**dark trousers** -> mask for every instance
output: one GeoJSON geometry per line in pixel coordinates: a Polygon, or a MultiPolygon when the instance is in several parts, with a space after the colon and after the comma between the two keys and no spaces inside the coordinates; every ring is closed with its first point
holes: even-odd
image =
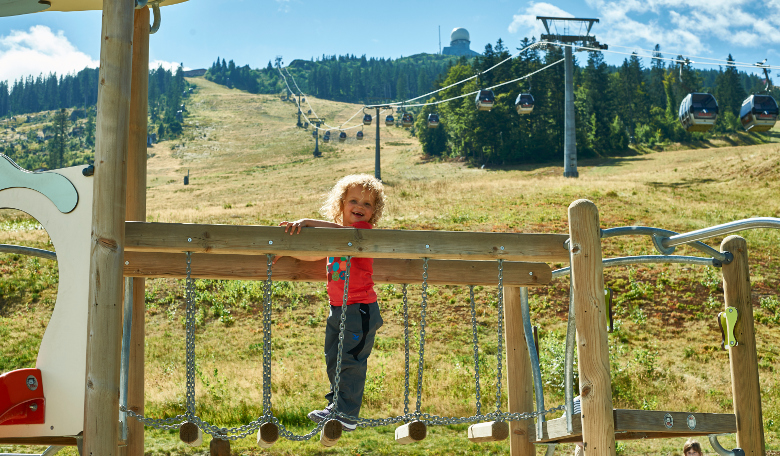
{"type": "MultiPolygon", "coordinates": [[[[346,306],[346,315],[341,364],[338,404],[338,411],[350,416],[358,417],[362,403],[367,369],[367,360],[373,348],[376,333],[383,323],[378,304],[376,302],[369,304],[354,304],[346,306]]],[[[327,322],[324,348],[326,360],[327,372],[331,387],[330,392],[325,396],[329,404],[333,402],[338,351],[342,306],[331,306],[327,322]]]]}

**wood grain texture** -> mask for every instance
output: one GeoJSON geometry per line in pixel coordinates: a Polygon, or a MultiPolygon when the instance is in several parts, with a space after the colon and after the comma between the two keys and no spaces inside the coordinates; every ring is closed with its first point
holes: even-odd
{"type": "Polygon", "coordinates": [[[616,452],[611,389],[611,384],[604,290],[602,259],[598,210],[594,204],[587,200],[578,200],[569,205],[569,220],[571,244],[571,261],[574,307],[575,307],[581,401],[583,418],[582,423],[585,451],[588,456],[615,456],[616,452]]]}
{"type": "Polygon", "coordinates": [[[508,422],[502,422],[495,421],[491,422],[479,423],[472,425],[468,428],[468,439],[472,442],[476,443],[500,441],[505,440],[509,435],[509,426],[508,422]]]}
{"type": "MultiPolygon", "coordinates": [[[[139,221],[146,221],[147,141],[148,81],[149,67],[149,39],[150,17],[149,8],[145,7],[134,11],[134,22],[130,111],[127,168],[126,220],[139,221]]],[[[128,377],[128,408],[137,413],[144,414],[144,370],[145,322],[145,278],[136,278],[133,282],[133,308],[128,377]]],[[[144,427],[142,423],[131,418],[128,422],[128,438],[124,453],[128,456],[144,456],[144,427]]],[[[199,446],[202,442],[202,431],[201,430],[189,444],[199,446]]]]}
{"type": "MultiPolygon", "coordinates": [[[[529,351],[525,339],[521,308],[520,293],[520,288],[515,286],[505,286],[504,291],[505,335],[506,348],[508,409],[509,413],[525,413],[534,411],[534,404],[532,371],[529,351]]],[[[529,439],[526,429],[529,425],[533,427],[533,420],[510,421],[510,456],[534,456],[536,453],[533,441],[529,439]]]]}
{"type": "Polygon", "coordinates": [[[413,421],[396,428],[395,433],[395,439],[398,444],[404,445],[421,441],[427,436],[427,427],[422,421],[413,421]]]}
{"type": "MultiPolygon", "coordinates": [[[[267,260],[264,256],[247,255],[192,254],[192,277],[206,279],[267,280],[267,260]]],[[[466,284],[496,286],[498,282],[498,262],[492,261],[429,260],[428,283],[437,285],[454,284],[466,284]]],[[[186,278],[186,262],[184,253],[126,252],[124,271],[125,277],[174,278],[186,278]]],[[[423,260],[375,259],[374,264],[374,283],[422,283],[423,260]]],[[[280,281],[326,281],[325,260],[313,261],[304,261],[282,256],[272,268],[272,279],[280,281]]],[[[539,286],[549,283],[552,276],[549,266],[544,263],[503,262],[503,279],[505,285],[539,286]]]]}
{"type": "Polygon", "coordinates": [[[209,452],[210,456],[231,456],[231,445],[229,440],[225,440],[221,439],[213,438],[210,443],[209,448],[209,452]]]}
{"type": "Polygon", "coordinates": [[[765,455],[765,449],[760,388],[750,281],[747,244],[745,240],[738,236],[729,236],[722,241],[721,250],[731,252],[734,257],[733,262],[722,267],[725,307],[736,307],[738,314],[738,319],[733,333],[739,345],[729,348],[729,354],[734,412],[736,416],[737,438],[737,446],[743,449],[746,455],[765,455]]]}
{"type": "Polygon", "coordinates": [[[326,422],[321,431],[320,436],[320,444],[326,447],[331,447],[335,445],[340,438],[343,430],[341,422],[331,419],[326,422]]]}
{"type": "Polygon", "coordinates": [[[301,233],[293,236],[284,233],[284,227],[127,222],[126,231],[126,250],[175,253],[189,251],[196,253],[247,254],[255,255],[269,253],[280,255],[309,256],[347,256],[380,258],[486,260],[502,258],[511,261],[568,262],[568,254],[563,245],[568,236],[557,234],[541,234],[384,230],[363,230],[351,228],[304,228],[301,233]]]}
{"type": "MultiPolygon", "coordinates": [[[[651,438],[668,438],[698,436],[721,433],[732,433],[736,431],[736,419],[734,414],[701,413],[615,409],[612,414],[614,424],[616,440],[629,440],[651,438]],[[667,413],[673,417],[673,425],[670,429],[666,427],[664,418],[667,413]],[[696,426],[692,430],[687,423],[687,418],[690,414],[696,418],[696,426]]],[[[582,441],[582,422],[580,414],[575,414],[573,422],[573,433],[567,433],[565,416],[544,422],[543,433],[540,443],[557,442],[566,443],[582,441]]],[[[527,428],[528,433],[534,440],[536,437],[535,426],[531,423],[527,428]]]]}
{"type": "Polygon", "coordinates": [[[77,446],[77,440],[73,437],[60,437],[43,436],[39,437],[6,437],[0,438],[0,445],[30,445],[53,446],[77,446]]]}
{"type": "Polygon", "coordinates": [[[111,456],[118,454],[118,410],[120,358],[122,323],[123,256],[126,196],[126,172],[125,167],[128,143],[132,61],[132,47],[134,12],[133,2],[118,0],[104,0],[103,5],[96,133],[92,237],[90,266],[84,428],[84,454],[111,456]]]}
{"type": "Polygon", "coordinates": [[[264,449],[268,449],[278,440],[279,436],[279,429],[277,425],[271,422],[267,422],[262,425],[258,431],[257,436],[256,442],[259,447],[264,449]]]}

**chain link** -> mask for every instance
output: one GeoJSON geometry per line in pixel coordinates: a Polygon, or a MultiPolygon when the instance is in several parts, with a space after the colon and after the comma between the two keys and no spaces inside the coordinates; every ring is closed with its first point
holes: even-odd
{"type": "Polygon", "coordinates": [[[344,291],[341,309],[338,350],[334,383],[333,407],[330,414],[334,414],[338,413],[338,406],[340,379],[341,364],[342,360],[343,345],[348,299],[348,294],[351,266],[351,256],[346,256],[346,269],[344,283],[344,291]]]}
{"type": "Polygon", "coordinates": [[[272,297],[273,289],[272,274],[273,254],[266,254],[267,264],[267,278],[264,285],[263,320],[263,417],[271,417],[271,368],[272,350],[271,341],[272,319],[272,297]]]}
{"type": "Polygon", "coordinates": [[[502,378],[502,367],[503,349],[502,345],[503,341],[503,324],[504,320],[503,307],[503,259],[498,259],[498,266],[499,271],[498,280],[498,301],[497,305],[498,309],[497,338],[497,381],[496,404],[496,413],[501,414],[501,400],[502,378]]]}
{"type": "Polygon", "coordinates": [[[185,344],[186,358],[186,412],[185,416],[190,420],[195,417],[195,342],[194,337],[195,315],[194,282],[191,276],[191,269],[192,251],[186,251],[186,279],[185,283],[186,289],[186,340],[185,344]]]}
{"type": "Polygon", "coordinates": [[[474,286],[470,284],[469,288],[471,308],[472,329],[473,335],[474,370],[475,374],[474,373],[476,396],[476,407],[477,415],[481,415],[481,393],[480,388],[479,365],[479,358],[478,333],[476,315],[474,291],[474,286]]]}
{"type": "Polygon", "coordinates": [[[421,414],[421,403],[422,387],[424,363],[425,334],[427,301],[428,258],[423,258],[423,277],[421,297],[422,297],[421,306],[419,352],[418,372],[417,391],[416,412],[417,416],[421,414]]]}
{"type": "Polygon", "coordinates": [[[409,356],[409,334],[408,295],[407,297],[408,289],[407,284],[403,284],[403,307],[404,329],[404,353],[405,367],[404,390],[404,415],[409,414],[409,356]]]}

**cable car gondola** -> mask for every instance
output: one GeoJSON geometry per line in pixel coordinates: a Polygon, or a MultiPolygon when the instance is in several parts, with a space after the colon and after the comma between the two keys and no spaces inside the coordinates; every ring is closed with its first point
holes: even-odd
{"type": "Polygon", "coordinates": [[[775,124],[778,118],[779,109],[775,100],[771,95],[751,94],[743,103],[740,112],[740,120],[745,131],[760,132],[764,132],[770,130],[775,124]]]}
{"type": "Polygon", "coordinates": [[[705,132],[711,129],[715,123],[717,118],[719,109],[715,98],[712,94],[706,93],[690,93],[682,100],[679,110],[679,119],[684,129],[689,132],[705,132]]]}
{"type": "Polygon", "coordinates": [[[371,125],[372,121],[372,116],[369,114],[365,114],[363,118],[363,124],[366,125],[371,125]]]}
{"type": "Polygon", "coordinates": [[[339,135],[339,142],[343,142],[347,139],[347,135],[345,131],[341,131],[339,135]]]}
{"type": "Polygon", "coordinates": [[[394,117],[392,115],[388,115],[387,117],[386,115],[385,122],[386,126],[390,126],[394,125],[395,119],[394,121],[394,117]]]}
{"type": "Polygon", "coordinates": [[[316,127],[312,132],[312,137],[316,138],[318,134],[318,130],[316,127]]]}
{"type": "Polygon", "coordinates": [[[302,97],[301,102],[306,102],[306,101],[305,97],[302,97]]]}
{"type": "Polygon", "coordinates": [[[328,130],[323,137],[323,141],[325,142],[329,142],[330,138],[330,131],[328,130]]]}
{"type": "Polygon", "coordinates": [[[475,99],[475,103],[478,110],[483,111],[489,111],[493,108],[495,98],[492,90],[482,89],[477,94],[475,99]]]}
{"type": "Polygon", "coordinates": [[[364,135],[363,132],[364,131],[358,131],[356,135],[356,139],[359,140],[363,140],[364,135]]]}
{"type": "Polygon", "coordinates": [[[529,93],[520,93],[516,99],[515,104],[516,109],[518,114],[523,115],[529,114],[533,111],[534,105],[534,100],[533,96],[529,93]]]}
{"type": "Polygon", "coordinates": [[[414,122],[413,115],[410,113],[405,113],[402,117],[402,123],[403,127],[408,128],[412,126],[414,122]]]}
{"type": "Polygon", "coordinates": [[[436,128],[438,127],[440,123],[439,116],[437,113],[430,113],[427,120],[429,129],[430,128],[436,128]]]}

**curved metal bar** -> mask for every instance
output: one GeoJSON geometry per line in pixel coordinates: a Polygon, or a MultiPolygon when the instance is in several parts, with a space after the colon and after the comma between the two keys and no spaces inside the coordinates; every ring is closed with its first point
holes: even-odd
{"type": "Polygon", "coordinates": [[[673,235],[668,238],[663,240],[662,243],[665,247],[671,247],[692,242],[750,229],[768,228],[773,229],[780,229],[780,218],[768,217],[758,217],[754,218],[744,219],[686,233],[673,235]]]}
{"type": "MultiPolygon", "coordinates": [[[[521,314],[522,314],[525,337],[530,357],[536,402],[536,408],[537,412],[544,410],[544,399],[541,376],[539,358],[535,343],[533,337],[533,330],[530,319],[530,311],[528,297],[528,289],[525,287],[520,287],[521,314]]],[[[544,415],[539,415],[536,422],[537,436],[541,436],[543,431],[544,415]]]]}
{"type": "Polygon", "coordinates": [[[7,253],[24,255],[29,256],[33,256],[50,260],[57,261],[57,256],[55,252],[51,251],[45,250],[29,247],[7,244],[0,244],[0,253],[7,253]]]}
{"type": "Polygon", "coordinates": [[[567,432],[572,434],[573,430],[574,401],[573,386],[573,365],[576,342],[576,336],[575,313],[573,299],[573,284],[570,282],[569,304],[569,308],[566,337],[564,374],[565,378],[565,396],[566,418],[567,432]]]}
{"type": "Polygon", "coordinates": [[[159,1],[156,1],[151,4],[153,13],[154,20],[152,25],[150,27],[150,35],[154,34],[158,31],[161,24],[161,15],[160,10],[159,1]]]}
{"type": "Polygon", "coordinates": [[[735,456],[736,452],[726,449],[719,443],[718,438],[719,435],[725,435],[723,434],[713,434],[708,436],[710,443],[713,448],[715,452],[721,456],[735,456]]]}
{"type": "Polygon", "coordinates": [[[545,456],[554,456],[556,444],[554,443],[547,445],[547,449],[545,453],[545,456]]]}
{"type": "MultiPolygon", "coordinates": [[[[611,267],[635,264],[674,263],[685,264],[693,264],[707,266],[716,266],[715,259],[702,257],[670,255],[645,255],[643,256],[638,256],[611,258],[603,260],[603,267],[611,267]]],[[[554,279],[570,275],[570,266],[552,271],[552,278],[554,279]]]]}
{"type": "Polygon", "coordinates": [[[666,242],[672,237],[679,234],[673,231],[657,228],[641,226],[631,226],[627,227],[619,227],[607,229],[601,231],[601,237],[603,238],[632,235],[646,235],[651,237],[654,245],[661,254],[670,255],[674,252],[674,246],[682,244],[687,244],[722,262],[728,262],[726,254],[715,249],[701,242],[688,242],[672,245],[667,245],[666,242]]]}

